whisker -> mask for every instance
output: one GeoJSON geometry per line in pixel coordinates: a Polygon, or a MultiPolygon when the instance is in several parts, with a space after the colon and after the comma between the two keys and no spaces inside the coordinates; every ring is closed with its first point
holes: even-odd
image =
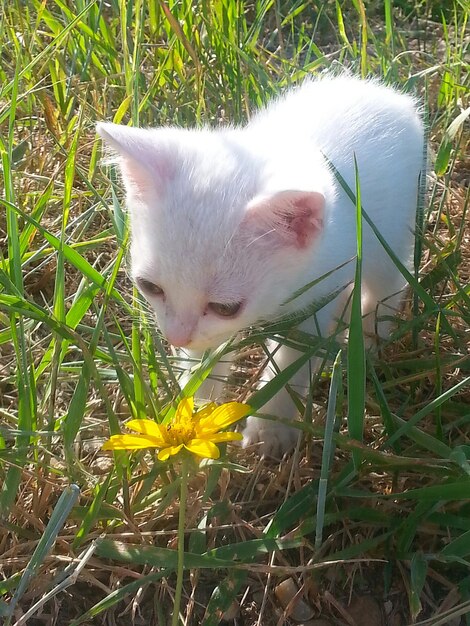
{"type": "Polygon", "coordinates": [[[247,248],[249,247],[264,237],[271,233],[275,232],[276,228],[272,228],[261,235],[253,239],[246,247],[247,248]]]}

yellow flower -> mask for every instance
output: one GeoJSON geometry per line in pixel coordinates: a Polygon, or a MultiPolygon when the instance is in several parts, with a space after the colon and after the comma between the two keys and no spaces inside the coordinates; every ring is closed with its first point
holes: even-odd
{"type": "Polygon", "coordinates": [[[149,419],[135,419],[125,423],[126,427],[139,434],[127,434],[113,435],[103,446],[103,450],[132,450],[150,448],[159,448],[158,459],[164,461],[184,448],[199,457],[217,459],[220,455],[219,448],[215,444],[228,441],[241,440],[242,434],[234,432],[218,432],[246,416],[252,411],[250,406],[235,402],[226,403],[219,406],[212,403],[195,413],[193,397],[182,400],[179,404],[173,420],[167,424],[159,424],[149,419]]]}

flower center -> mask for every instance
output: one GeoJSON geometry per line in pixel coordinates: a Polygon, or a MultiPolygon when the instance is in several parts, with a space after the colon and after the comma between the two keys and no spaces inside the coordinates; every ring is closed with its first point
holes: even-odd
{"type": "Polygon", "coordinates": [[[175,445],[185,444],[195,437],[194,425],[191,419],[180,418],[167,425],[167,437],[170,444],[175,445]]]}

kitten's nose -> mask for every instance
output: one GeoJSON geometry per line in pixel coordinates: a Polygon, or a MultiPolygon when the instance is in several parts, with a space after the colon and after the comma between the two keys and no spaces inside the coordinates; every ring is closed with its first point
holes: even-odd
{"type": "Polygon", "coordinates": [[[175,347],[184,347],[189,345],[191,341],[195,327],[198,319],[192,316],[187,318],[173,318],[167,321],[166,327],[164,330],[164,334],[168,342],[175,347]]]}
{"type": "Polygon", "coordinates": [[[183,333],[168,333],[168,331],[165,335],[168,342],[175,347],[188,347],[190,343],[191,339],[191,334],[183,333]]]}

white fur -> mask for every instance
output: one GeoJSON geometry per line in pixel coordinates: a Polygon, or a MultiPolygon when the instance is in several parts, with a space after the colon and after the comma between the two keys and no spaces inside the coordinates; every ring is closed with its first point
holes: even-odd
{"type": "MultiPolygon", "coordinates": [[[[355,187],[354,154],[357,160],[363,206],[397,256],[408,266],[411,256],[419,177],[423,162],[423,127],[414,99],[373,81],[345,76],[310,80],[271,103],[244,127],[194,130],[167,128],[145,130],[100,123],[97,130],[119,157],[131,216],[132,238],[132,273],[162,287],[165,296],[148,296],[164,336],[195,354],[218,344],[244,328],[300,310],[354,280],[354,262],[349,262],[297,299],[283,305],[298,289],[353,258],[356,252],[355,208],[329,169],[323,154],[334,164],[353,191],[355,187]],[[219,317],[207,308],[207,302],[230,303],[245,301],[241,313],[232,319],[219,317]]],[[[363,263],[364,315],[375,311],[379,302],[383,302],[381,314],[390,314],[398,307],[405,282],[368,226],[363,224],[363,263]]],[[[295,442],[295,430],[250,416],[245,432],[245,445],[262,442],[261,451],[270,454],[281,454],[295,442]]],[[[328,336],[344,302],[344,296],[333,301],[299,327],[304,332],[328,336]]],[[[292,418],[296,413],[290,396],[284,389],[264,409],[266,413],[292,418]]],[[[276,349],[275,363],[280,370],[300,356],[297,351],[282,346],[276,349]]],[[[308,388],[308,367],[303,368],[292,382],[298,388],[308,388]]]]}

